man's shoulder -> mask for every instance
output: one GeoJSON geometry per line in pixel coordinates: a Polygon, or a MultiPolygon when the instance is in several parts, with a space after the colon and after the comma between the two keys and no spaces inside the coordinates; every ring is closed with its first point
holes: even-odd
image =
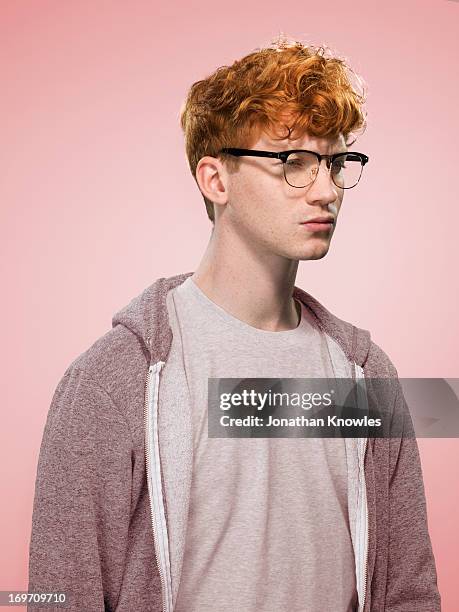
{"type": "Polygon", "coordinates": [[[385,378],[387,377],[394,378],[398,377],[397,369],[392,360],[382,347],[370,338],[370,344],[366,360],[363,367],[364,367],[365,371],[368,376],[385,378]]]}
{"type": "Polygon", "coordinates": [[[130,376],[139,370],[145,372],[148,366],[148,360],[136,335],[122,325],[117,325],[99,337],[70,363],[65,374],[72,370],[78,370],[85,376],[101,386],[110,393],[118,385],[120,380],[130,376]]]}
{"type": "Polygon", "coordinates": [[[122,325],[117,325],[98,338],[69,364],[62,377],[56,390],[59,395],[61,387],[70,390],[73,397],[76,393],[84,396],[82,401],[96,403],[97,398],[106,398],[107,402],[102,406],[93,405],[91,411],[95,418],[97,411],[104,410],[104,419],[110,414],[115,418],[121,418],[126,421],[133,434],[137,431],[142,432],[145,379],[148,366],[148,360],[136,335],[122,325]],[[108,414],[107,410],[108,403],[112,408],[108,414]]]}
{"type": "Polygon", "coordinates": [[[339,344],[348,358],[364,368],[365,374],[372,377],[397,377],[397,371],[391,359],[381,346],[374,341],[370,331],[342,318],[333,312],[314,296],[299,287],[294,287],[295,294],[314,315],[322,329],[339,344]]]}

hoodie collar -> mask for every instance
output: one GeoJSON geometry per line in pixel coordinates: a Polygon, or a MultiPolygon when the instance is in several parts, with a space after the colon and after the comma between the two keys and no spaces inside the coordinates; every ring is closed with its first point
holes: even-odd
{"type": "MultiPolygon", "coordinates": [[[[150,364],[167,360],[172,340],[172,331],[169,324],[166,302],[167,292],[185,281],[194,272],[189,272],[169,277],[161,277],[145,289],[112,317],[112,328],[119,324],[124,326],[136,335],[150,364]]],[[[363,366],[366,360],[371,343],[369,331],[359,328],[348,322],[341,320],[330,312],[317,300],[308,293],[300,288],[295,286],[292,294],[303,303],[314,316],[320,329],[333,338],[341,347],[349,360],[363,366]]]]}

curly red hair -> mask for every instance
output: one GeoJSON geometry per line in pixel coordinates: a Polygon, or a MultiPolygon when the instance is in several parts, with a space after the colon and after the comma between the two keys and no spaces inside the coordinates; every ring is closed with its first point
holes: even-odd
{"type": "MultiPolygon", "coordinates": [[[[201,158],[207,155],[223,158],[233,172],[237,167],[240,160],[219,153],[220,149],[226,147],[250,148],[257,140],[262,130],[283,138],[288,137],[294,138],[306,132],[311,136],[337,138],[341,133],[347,141],[350,134],[366,128],[366,114],[363,109],[365,102],[364,90],[359,92],[353,81],[360,87],[362,81],[342,59],[332,55],[327,57],[325,46],[316,47],[280,37],[268,47],[257,49],[231,65],[220,67],[208,77],[193,84],[181,109],[180,120],[185,137],[186,152],[191,172],[196,180],[196,167],[201,158]]],[[[212,203],[204,196],[208,217],[214,223],[214,209],[212,203]]]]}

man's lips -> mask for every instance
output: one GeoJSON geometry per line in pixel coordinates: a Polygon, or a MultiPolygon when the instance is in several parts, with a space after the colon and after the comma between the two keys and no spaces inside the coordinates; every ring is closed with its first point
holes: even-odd
{"type": "Polygon", "coordinates": [[[300,224],[309,231],[329,231],[333,227],[334,223],[334,219],[317,220],[309,221],[300,224]]]}

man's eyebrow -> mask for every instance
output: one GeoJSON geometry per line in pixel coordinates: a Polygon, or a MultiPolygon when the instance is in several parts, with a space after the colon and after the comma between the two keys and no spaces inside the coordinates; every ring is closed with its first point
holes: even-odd
{"type": "MultiPolygon", "coordinates": [[[[281,151],[289,149],[288,144],[281,143],[279,142],[273,143],[275,142],[267,142],[265,145],[267,150],[277,150],[281,151]]],[[[292,148],[294,147],[289,147],[292,148]]]]}
{"type": "MultiPolygon", "coordinates": [[[[307,150],[314,151],[314,148],[309,149],[307,145],[302,147],[293,145],[288,143],[275,142],[269,141],[271,142],[266,142],[266,150],[272,150],[275,152],[287,151],[292,150],[307,150]]],[[[337,150],[331,153],[332,155],[341,154],[349,152],[349,145],[344,145],[344,149],[337,150]]]]}
{"type": "MultiPolygon", "coordinates": [[[[318,153],[314,148],[309,149],[308,147],[289,147],[287,148],[283,147],[285,148],[280,148],[279,151],[300,150],[310,151],[318,153]]],[[[331,155],[343,154],[349,152],[349,148],[347,148],[343,150],[336,150],[331,153],[331,155]]]]}

